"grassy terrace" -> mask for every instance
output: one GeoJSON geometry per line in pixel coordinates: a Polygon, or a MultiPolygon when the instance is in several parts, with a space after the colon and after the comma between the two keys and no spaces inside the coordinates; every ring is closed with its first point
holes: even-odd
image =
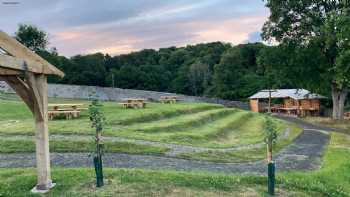
{"type": "MultiPolygon", "coordinates": [[[[266,196],[266,177],[252,176],[226,175],[200,172],[194,173],[167,171],[134,170],[116,169],[106,169],[105,173],[107,181],[106,186],[101,189],[94,188],[94,173],[93,169],[65,169],[57,168],[53,170],[53,178],[58,184],[47,196],[108,196],[117,194],[120,196],[266,196]]],[[[277,192],[276,196],[296,196],[301,197],[324,196],[350,196],[350,160],[347,158],[350,153],[350,138],[348,135],[333,133],[330,144],[328,145],[321,169],[313,172],[299,172],[277,173],[277,192]]],[[[0,172],[0,196],[38,196],[28,192],[36,182],[35,169],[2,169],[0,172]]]]}
{"type": "MultiPolygon", "coordinates": [[[[133,143],[134,139],[176,144],[189,145],[198,147],[219,148],[225,148],[257,144],[261,144],[263,140],[262,130],[265,123],[264,116],[246,111],[224,107],[220,105],[201,103],[180,103],[171,105],[155,103],[151,103],[144,109],[124,109],[115,102],[104,102],[104,110],[107,120],[107,124],[104,130],[104,136],[129,138],[131,142],[105,142],[106,152],[111,152],[141,154],[154,154],[161,155],[169,151],[169,148],[153,145],[142,145],[133,143]]],[[[23,103],[16,96],[1,94],[0,99],[0,136],[8,137],[0,140],[0,153],[33,152],[35,146],[31,138],[34,134],[32,115],[23,103]]],[[[49,129],[51,135],[69,136],[69,140],[51,139],[50,147],[52,152],[91,152],[93,148],[93,138],[89,141],[79,138],[79,136],[93,136],[94,132],[90,127],[87,111],[83,111],[82,116],[78,119],[69,120],[61,119],[49,121],[49,129]]],[[[226,162],[239,162],[263,159],[265,148],[262,146],[245,150],[228,152],[212,151],[196,153],[187,153],[179,154],[178,157],[190,159],[226,162]]],[[[294,125],[275,119],[280,132],[280,139],[278,144],[277,151],[289,144],[302,130],[294,125]]],[[[62,99],[50,99],[50,103],[83,103],[89,105],[89,101],[62,99]]]]}
{"type": "MultiPolygon", "coordinates": [[[[147,145],[141,145],[132,143],[124,142],[105,142],[104,145],[107,152],[114,153],[144,154],[162,155],[170,149],[163,147],[147,145]]],[[[89,141],[82,141],[76,140],[72,141],[54,140],[50,140],[50,152],[58,152],[62,153],[67,152],[92,152],[95,147],[93,140],[89,141]]],[[[28,153],[35,152],[35,142],[28,140],[0,140],[0,153],[28,153]]]]}

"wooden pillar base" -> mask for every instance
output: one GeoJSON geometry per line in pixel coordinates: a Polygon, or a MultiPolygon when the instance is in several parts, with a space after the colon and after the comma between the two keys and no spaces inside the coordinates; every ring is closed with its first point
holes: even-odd
{"type": "Polygon", "coordinates": [[[43,194],[49,192],[51,188],[52,189],[54,186],[55,188],[56,183],[52,183],[52,181],[49,181],[51,182],[47,185],[38,185],[34,187],[31,191],[33,193],[39,193],[43,194]]]}

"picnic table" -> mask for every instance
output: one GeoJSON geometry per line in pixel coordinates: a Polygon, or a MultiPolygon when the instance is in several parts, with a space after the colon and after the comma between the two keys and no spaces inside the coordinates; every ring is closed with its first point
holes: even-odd
{"type": "Polygon", "coordinates": [[[129,99],[125,99],[125,101],[121,103],[118,104],[122,105],[125,108],[145,108],[147,103],[146,104],[146,99],[142,98],[127,98],[129,99]]]}
{"type": "MultiPolygon", "coordinates": [[[[289,115],[297,115],[299,108],[295,107],[285,107],[277,105],[276,106],[272,106],[271,108],[271,112],[276,113],[285,113],[289,115]]],[[[265,107],[265,110],[268,111],[268,107],[265,107]]]]}
{"type": "Polygon", "coordinates": [[[161,102],[164,103],[171,103],[169,104],[176,103],[178,101],[178,97],[176,96],[161,96],[160,99],[161,102]]]}
{"type": "Polygon", "coordinates": [[[86,108],[82,108],[83,104],[71,104],[67,103],[65,104],[48,104],[48,107],[51,108],[48,112],[48,116],[49,120],[53,120],[54,118],[58,116],[63,115],[68,119],[76,118],[80,117],[80,113],[82,109],[83,110],[86,108]]]}

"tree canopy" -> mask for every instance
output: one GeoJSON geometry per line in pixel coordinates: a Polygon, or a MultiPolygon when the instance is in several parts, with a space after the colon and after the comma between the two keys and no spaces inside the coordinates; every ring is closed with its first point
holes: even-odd
{"type": "MultiPolygon", "coordinates": [[[[278,67],[286,73],[293,73],[295,77],[288,78],[298,84],[302,84],[305,86],[313,87],[313,89],[326,89],[331,90],[333,103],[333,119],[343,119],[344,106],[350,85],[350,76],[349,74],[350,64],[347,57],[349,53],[350,45],[349,46],[350,34],[349,32],[350,22],[349,8],[350,4],[348,0],[320,1],[307,0],[299,1],[266,0],[266,5],[270,10],[271,14],[268,20],[264,25],[263,30],[263,38],[270,41],[279,42],[279,50],[284,50],[287,55],[285,60],[278,67]]],[[[265,63],[272,64],[274,63],[265,61],[265,63]]]]}
{"type": "Polygon", "coordinates": [[[15,31],[15,38],[20,42],[30,49],[37,52],[37,51],[44,50],[45,50],[48,44],[48,38],[47,33],[39,29],[35,26],[23,24],[20,24],[16,33],[15,31]]]}

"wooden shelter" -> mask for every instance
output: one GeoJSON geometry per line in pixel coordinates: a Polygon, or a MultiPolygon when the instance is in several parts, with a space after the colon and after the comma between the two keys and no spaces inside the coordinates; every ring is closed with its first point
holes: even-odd
{"type": "Polygon", "coordinates": [[[275,104],[271,106],[271,112],[284,113],[301,116],[311,115],[315,115],[319,114],[321,105],[319,100],[327,98],[318,94],[311,93],[310,91],[303,89],[279,89],[275,90],[263,90],[249,97],[250,101],[250,105],[251,111],[256,112],[264,112],[268,110],[267,104],[260,101],[270,99],[282,99],[282,104],[275,104]]]}
{"type": "Polygon", "coordinates": [[[47,75],[57,75],[63,77],[64,73],[59,70],[55,67],[8,35],[0,30],[0,79],[8,83],[11,87],[20,97],[25,103],[33,114],[35,120],[36,134],[35,132],[36,148],[36,161],[38,180],[36,187],[33,188],[34,191],[41,192],[47,191],[54,186],[51,179],[50,166],[49,144],[47,106],[48,106],[47,95],[47,75]]]}

